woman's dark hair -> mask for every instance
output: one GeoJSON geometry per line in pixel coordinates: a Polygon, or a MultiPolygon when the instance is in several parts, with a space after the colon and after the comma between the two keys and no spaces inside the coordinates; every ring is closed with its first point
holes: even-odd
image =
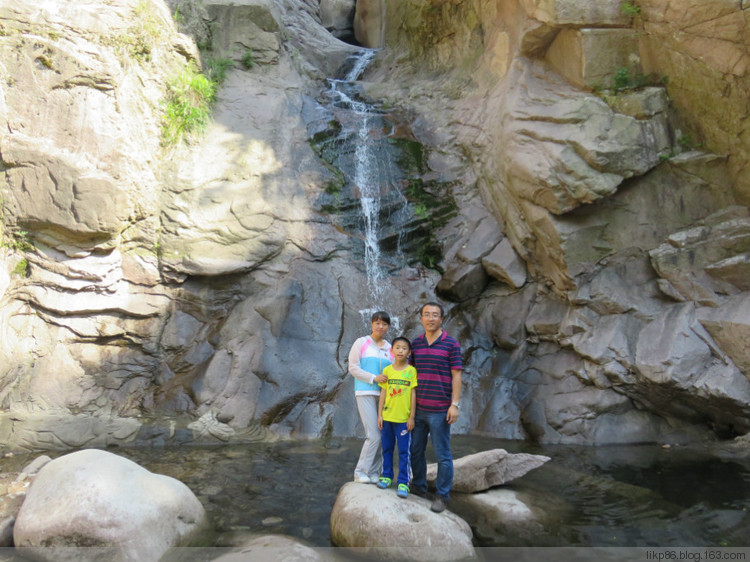
{"type": "Polygon", "coordinates": [[[391,344],[392,348],[394,346],[396,342],[401,341],[405,342],[407,345],[409,349],[410,352],[411,350],[411,343],[409,339],[403,336],[399,336],[399,337],[394,338],[391,344]]]}
{"type": "Polygon", "coordinates": [[[383,311],[378,311],[373,314],[371,318],[371,322],[375,322],[377,320],[381,320],[390,326],[391,322],[391,320],[390,316],[387,312],[383,311]]]}

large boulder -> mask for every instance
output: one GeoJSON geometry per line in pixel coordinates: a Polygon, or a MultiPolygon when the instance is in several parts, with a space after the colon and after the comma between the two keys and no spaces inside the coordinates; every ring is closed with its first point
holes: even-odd
{"type": "Polygon", "coordinates": [[[171,547],[189,544],[205,530],[206,514],[201,504],[187,486],[174,478],[152,473],[127,459],[101,450],[89,449],[65,455],[46,464],[39,472],[28,491],[14,526],[14,541],[16,546],[42,560],[94,560],[103,554],[119,560],[157,561],[171,547]]]}
{"type": "MultiPolygon", "coordinates": [[[[549,457],[524,453],[510,453],[503,449],[495,449],[472,454],[454,460],[454,474],[452,492],[474,493],[504,484],[518,478],[549,461],[549,457]]],[[[428,464],[427,479],[429,484],[434,485],[437,474],[437,464],[428,464]]]]}
{"type": "Polygon", "coordinates": [[[473,558],[475,554],[472,544],[472,533],[467,523],[449,511],[438,514],[430,510],[430,501],[411,495],[405,500],[398,498],[393,490],[381,490],[374,486],[368,486],[350,482],[341,488],[331,513],[331,537],[334,544],[340,547],[357,547],[357,554],[373,559],[388,560],[427,560],[434,561],[473,558]]]}
{"type": "Polygon", "coordinates": [[[294,538],[281,535],[263,535],[251,538],[232,551],[215,559],[214,562],[248,562],[254,560],[282,560],[286,562],[316,562],[325,558],[313,548],[294,538]]]}

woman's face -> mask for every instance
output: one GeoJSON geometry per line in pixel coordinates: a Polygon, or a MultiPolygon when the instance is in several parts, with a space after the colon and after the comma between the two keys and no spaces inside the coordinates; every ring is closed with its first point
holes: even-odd
{"type": "Polygon", "coordinates": [[[382,339],[385,335],[389,328],[389,324],[381,319],[377,319],[371,323],[372,327],[372,334],[373,338],[378,339],[382,339]]]}

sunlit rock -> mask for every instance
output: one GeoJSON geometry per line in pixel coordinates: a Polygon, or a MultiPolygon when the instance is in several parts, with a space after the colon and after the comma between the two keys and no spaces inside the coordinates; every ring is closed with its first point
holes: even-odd
{"type": "Polygon", "coordinates": [[[331,540],[338,547],[355,547],[357,553],[372,559],[387,560],[405,560],[444,561],[475,557],[471,531],[466,522],[447,510],[439,514],[432,512],[428,500],[411,495],[405,500],[397,497],[393,489],[382,490],[374,486],[350,482],[344,485],[339,492],[331,514],[331,540]]]}
{"type": "Polygon", "coordinates": [[[204,530],[207,523],[204,509],[193,493],[182,482],[166,476],[151,473],[133,462],[108,452],[92,449],[62,456],[48,463],[40,470],[28,492],[14,527],[14,544],[44,560],[95,560],[104,555],[127,560],[158,560],[170,547],[189,544],[204,530]]]}
{"type": "MultiPolygon", "coordinates": [[[[550,460],[549,457],[524,453],[509,453],[501,448],[487,451],[483,451],[455,459],[453,463],[454,473],[451,491],[462,493],[471,493],[483,491],[509,482],[520,477],[550,460]]],[[[434,485],[437,475],[437,464],[432,463],[427,466],[427,479],[429,484],[434,485]]]]}
{"type": "Polygon", "coordinates": [[[357,0],[354,18],[354,27],[355,37],[358,42],[365,47],[377,49],[383,46],[386,4],[384,0],[357,0]]]}
{"type": "Polygon", "coordinates": [[[604,0],[593,3],[582,0],[521,0],[520,4],[529,16],[539,20],[551,26],[577,25],[584,24],[592,26],[621,26],[629,24],[629,17],[621,10],[621,0],[604,0]]]}
{"type": "Polygon", "coordinates": [[[641,74],[640,63],[638,56],[638,37],[634,29],[567,28],[561,30],[547,51],[546,58],[558,72],[577,87],[593,89],[593,88],[614,87],[613,76],[616,70],[623,68],[631,75],[641,74]]]}
{"type": "Polygon", "coordinates": [[[206,8],[212,27],[213,49],[218,52],[227,53],[239,64],[249,51],[251,64],[278,64],[281,43],[278,35],[280,28],[270,2],[247,0],[236,2],[225,2],[221,0],[204,0],[203,4],[206,8]]]}

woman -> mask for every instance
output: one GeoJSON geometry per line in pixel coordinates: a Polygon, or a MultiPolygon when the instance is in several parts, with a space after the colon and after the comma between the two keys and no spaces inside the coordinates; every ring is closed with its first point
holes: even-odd
{"type": "Polygon", "coordinates": [[[381,442],[380,431],[377,424],[378,418],[377,410],[380,391],[378,384],[387,380],[386,376],[382,374],[383,369],[393,361],[391,346],[384,338],[391,321],[389,314],[383,311],[377,311],[371,317],[372,334],[355,340],[349,354],[349,371],[355,379],[355,395],[360,416],[366,433],[366,438],[354,474],[354,481],[362,483],[377,483],[382,465],[381,442]]]}

